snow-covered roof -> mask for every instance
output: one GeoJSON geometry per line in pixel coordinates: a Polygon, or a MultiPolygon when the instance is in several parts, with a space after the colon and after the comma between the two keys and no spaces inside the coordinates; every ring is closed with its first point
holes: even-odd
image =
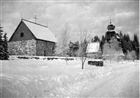
{"type": "Polygon", "coordinates": [[[89,43],[87,47],[87,53],[94,53],[99,52],[100,44],[99,42],[91,42],[93,43],[89,43]]]}
{"type": "Polygon", "coordinates": [[[35,23],[29,21],[22,19],[24,20],[22,20],[34,35],[37,39],[45,40],[48,41],[57,42],[57,40],[54,34],[49,30],[47,26],[45,26],[35,23]]]}

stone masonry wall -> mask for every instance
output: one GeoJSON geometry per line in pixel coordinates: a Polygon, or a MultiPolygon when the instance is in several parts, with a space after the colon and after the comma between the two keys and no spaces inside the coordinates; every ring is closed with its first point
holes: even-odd
{"type": "Polygon", "coordinates": [[[37,56],[50,56],[54,53],[51,52],[53,52],[53,48],[55,43],[47,41],[37,40],[36,49],[37,52],[36,53],[37,56]]]}
{"type": "Polygon", "coordinates": [[[18,41],[13,41],[8,43],[8,50],[10,55],[36,55],[36,40],[32,40],[34,39],[30,40],[26,40],[18,41]]]}

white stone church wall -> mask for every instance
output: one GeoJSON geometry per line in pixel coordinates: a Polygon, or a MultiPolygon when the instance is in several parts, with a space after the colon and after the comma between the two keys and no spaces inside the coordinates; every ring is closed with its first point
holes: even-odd
{"type": "Polygon", "coordinates": [[[22,40],[24,41],[19,41],[9,42],[8,45],[8,50],[10,55],[36,55],[36,40],[22,40]]]}

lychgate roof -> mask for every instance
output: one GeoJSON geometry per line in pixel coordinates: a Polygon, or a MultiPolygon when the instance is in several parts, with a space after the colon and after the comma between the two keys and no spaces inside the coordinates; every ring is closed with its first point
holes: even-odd
{"type": "Polygon", "coordinates": [[[86,52],[89,53],[95,53],[99,52],[100,45],[99,42],[93,42],[88,44],[86,52]]]}
{"type": "Polygon", "coordinates": [[[49,30],[47,26],[45,26],[32,22],[28,21],[24,19],[22,19],[22,20],[34,35],[37,39],[45,40],[48,41],[57,42],[57,40],[54,34],[49,30]]]}

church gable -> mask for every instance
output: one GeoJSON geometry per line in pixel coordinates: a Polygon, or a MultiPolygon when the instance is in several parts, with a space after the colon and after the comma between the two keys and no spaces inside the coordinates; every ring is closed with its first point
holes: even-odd
{"type": "Polygon", "coordinates": [[[11,42],[14,41],[19,41],[26,40],[37,39],[35,37],[26,25],[22,20],[20,23],[13,34],[9,41],[11,42]]]}

